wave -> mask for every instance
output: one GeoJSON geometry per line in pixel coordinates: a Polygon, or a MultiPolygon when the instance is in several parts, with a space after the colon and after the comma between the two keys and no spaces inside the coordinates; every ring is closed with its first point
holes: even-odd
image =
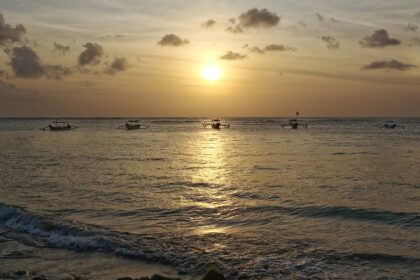
{"type": "MultiPolygon", "coordinates": [[[[328,207],[324,206],[290,207],[273,206],[259,206],[255,207],[250,207],[234,211],[243,211],[255,213],[280,213],[304,217],[319,218],[337,218],[347,220],[365,221],[385,224],[406,227],[420,227],[420,214],[416,213],[410,213],[387,211],[386,210],[370,209],[354,208],[339,206],[332,206],[328,207]]],[[[231,213],[236,214],[240,213],[231,213]]]]}

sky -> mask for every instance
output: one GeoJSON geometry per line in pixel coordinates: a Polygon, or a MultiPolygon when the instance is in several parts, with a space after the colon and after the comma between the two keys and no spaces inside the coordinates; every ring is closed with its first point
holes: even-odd
{"type": "Polygon", "coordinates": [[[0,117],[260,117],[293,116],[297,109],[303,116],[347,117],[356,116],[420,116],[420,6],[418,0],[355,0],[253,0],[208,1],[186,0],[0,0],[0,117]]]}

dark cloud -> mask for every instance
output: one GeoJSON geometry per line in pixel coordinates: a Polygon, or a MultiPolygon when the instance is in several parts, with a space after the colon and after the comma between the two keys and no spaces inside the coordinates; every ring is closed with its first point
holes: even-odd
{"type": "Polygon", "coordinates": [[[92,65],[98,64],[100,62],[100,58],[103,56],[104,52],[102,46],[96,43],[91,43],[89,42],[82,46],[86,49],[85,50],[81,52],[78,58],[78,62],[79,66],[92,65]]]}
{"type": "Polygon", "coordinates": [[[44,77],[54,79],[61,79],[63,76],[71,74],[71,69],[58,65],[43,64],[37,53],[30,48],[31,47],[23,46],[21,47],[15,47],[11,50],[8,50],[7,53],[10,57],[10,64],[17,78],[37,78],[44,77]]]}
{"type": "Polygon", "coordinates": [[[331,36],[322,36],[320,39],[324,42],[326,43],[326,47],[331,50],[336,50],[340,48],[340,43],[335,37],[331,36]]]}
{"type": "Polygon", "coordinates": [[[216,23],[216,21],[212,19],[210,19],[200,25],[204,28],[208,28],[206,29],[213,27],[216,23]]]}
{"type": "Polygon", "coordinates": [[[384,29],[379,29],[381,30],[377,30],[371,35],[366,37],[360,41],[359,40],[359,44],[363,47],[377,48],[381,48],[389,46],[394,46],[399,45],[401,44],[400,40],[392,38],[390,38],[388,32],[384,29]]]}
{"type": "Polygon", "coordinates": [[[376,61],[369,64],[363,66],[362,69],[365,70],[372,70],[381,69],[396,70],[403,71],[418,67],[416,65],[403,63],[393,59],[392,60],[386,61],[387,60],[380,61],[376,61]]]}
{"type": "Polygon", "coordinates": [[[295,51],[296,49],[294,48],[278,44],[272,44],[265,46],[263,49],[259,47],[254,47],[250,49],[250,51],[255,53],[264,54],[265,52],[284,51],[295,51]]]}
{"type": "Polygon", "coordinates": [[[332,21],[330,22],[336,23],[340,23],[340,21],[332,17],[330,20],[332,21]]]}
{"type": "Polygon", "coordinates": [[[325,19],[324,18],[320,13],[316,13],[317,18],[319,22],[324,22],[325,19]]]}
{"type": "Polygon", "coordinates": [[[0,46],[9,43],[19,42],[22,41],[22,38],[26,31],[25,27],[21,24],[19,24],[14,27],[6,23],[3,14],[0,13],[0,46]]]}
{"type": "Polygon", "coordinates": [[[282,45],[276,44],[270,44],[265,47],[265,51],[293,51],[297,50],[295,48],[282,45]]]}
{"type": "Polygon", "coordinates": [[[162,46],[167,46],[178,47],[187,44],[189,44],[189,41],[186,39],[182,39],[176,35],[174,34],[167,34],[157,43],[162,46]]]}
{"type": "Polygon", "coordinates": [[[229,32],[236,34],[243,33],[243,29],[238,25],[234,26],[230,26],[226,28],[226,31],[229,32]]]}
{"type": "Polygon", "coordinates": [[[221,59],[226,60],[239,60],[247,58],[247,56],[236,52],[231,51],[227,51],[225,54],[220,57],[221,59]]]}
{"type": "Polygon", "coordinates": [[[418,26],[414,24],[408,23],[410,24],[408,24],[404,26],[403,25],[403,30],[406,32],[415,32],[418,28],[418,26]]]}
{"type": "Polygon", "coordinates": [[[128,67],[128,62],[126,58],[115,58],[114,60],[108,68],[104,71],[106,74],[113,75],[119,72],[125,71],[128,67]]]}
{"type": "Polygon", "coordinates": [[[53,44],[54,48],[54,50],[61,53],[61,54],[65,54],[69,52],[70,52],[70,46],[66,46],[59,43],[54,42],[53,44]]]}
{"type": "Polygon", "coordinates": [[[413,46],[420,46],[420,38],[418,37],[414,37],[410,39],[410,44],[413,46]]]}
{"type": "Polygon", "coordinates": [[[248,12],[242,13],[239,17],[239,25],[244,28],[269,28],[275,26],[279,23],[280,19],[280,17],[275,13],[271,12],[266,9],[263,9],[259,10],[255,8],[247,11],[248,12]]]}

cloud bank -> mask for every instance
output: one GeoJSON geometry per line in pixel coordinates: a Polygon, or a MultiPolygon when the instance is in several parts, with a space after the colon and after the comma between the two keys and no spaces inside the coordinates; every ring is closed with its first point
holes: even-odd
{"type": "Polygon", "coordinates": [[[54,79],[61,79],[63,76],[71,74],[71,69],[58,65],[43,64],[37,53],[30,48],[31,47],[23,46],[21,47],[15,47],[6,53],[10,56],[10,63],[11,67],[17,78],[37,78],[44,77],[54,79]]]}

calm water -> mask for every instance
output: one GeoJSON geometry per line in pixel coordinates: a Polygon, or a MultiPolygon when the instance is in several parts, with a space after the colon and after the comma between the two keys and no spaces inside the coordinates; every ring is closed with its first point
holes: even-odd
{"type": "Polygon", "coordinates": [[[144,120],[152,126],[142,131],[127,131],[114,129],[125,121],[114,119],[72,119],[68,121],[81,128],[68,132],[39,131],[50,121],[41,119],[13,120],[2,119],[0,125],[0,227],[11,232],[17,241],[45,248],[64,248],[70,253],[93,251],[168,264],[183,272],[197,274],[203,272],[207,264],[216,263],[230,278],[267,279],[311,278],[374,279],[385,277],[392,279],[420,279],[420,119],[398,119],[405,129],[386,130],[377,127],[384,119],[307,119],[310,128],[294,130],[280,128],[285,119],[225,119],[233,127],[229,130],[202,129],[201,119],[156,119],[144,120]]]}

